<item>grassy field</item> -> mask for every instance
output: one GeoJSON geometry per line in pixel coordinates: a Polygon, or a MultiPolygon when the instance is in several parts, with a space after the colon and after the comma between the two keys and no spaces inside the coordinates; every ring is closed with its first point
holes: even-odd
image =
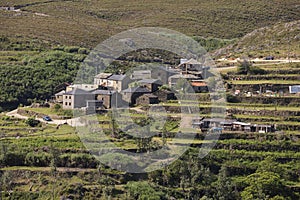
{"type": "Polygon", "coordinates": [[[299,7],[295,6],[298,2],[295,0],[290,0],[282,2],[272,2],[264,0],[247,1],[242,3],[236,0],[230,2],[225,0],[220,1],[215,0],[207,2],[201,1],[143,1],[143,3],[131,0],[125,2],[120,0],[100,1],[42,1],[25,0],[21,1],[0,1],[0,6],[21,6],[21,12],[5,11],[0,11],[0,19],[2,28],[0,31],[0,35],[14,35],[27,38],[38,39],[42,41],[48,41],[52,44],[60,44],[93,47],[98,43],[112,35],[125,30],[138,27],[150,26],[170,28],[184,33],[190,36],[196,36],[222,38],[226,38],[231,39],[240,37],[258,28],[274,24],[279,21],[287,22],[288,21],[299,20],[299,7]],[[45,15],[35,14],[41,13],[45,15]]]}

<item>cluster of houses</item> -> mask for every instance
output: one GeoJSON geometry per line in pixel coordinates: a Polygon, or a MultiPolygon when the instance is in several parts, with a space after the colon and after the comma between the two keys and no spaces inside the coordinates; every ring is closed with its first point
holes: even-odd
{"type": "Polygon", "coordinates": [[[102,73],[95,75],[93,84],[73,84],[68,86],[63,90],[55,94],[54,102],[62,104],[63,109],[84,109],[89,110],[108,109],[112,107],[120,107],[123,105],[144,105],[155,104],[176,98],[175,91],[165,89],[163,90],[158,89],[165,84],[170,88],[177,84],[179,80],[184,80],[189,83],[195,92],[208,92],[207,86],[203,79],[208,73],[208,67],[203,67],[200,63],[193,59],[188,60],[182,59],[180,64],[174,68],[169,68],[161,66],[150,70],[138,70],[132,71],[130,75],[122,74],[102,73]]]}
{"type": "Polygon", "coordinates": [[[201,129],[202,132],[210,132],[208,131],[214,132],[231,131],[252,132],[265,133],[273,132],[277,131],[275,125],[271,125],[255,124],[240,122],[234,119],[214,118],[195,118],[192,123],[192,127],[201,129]]]}

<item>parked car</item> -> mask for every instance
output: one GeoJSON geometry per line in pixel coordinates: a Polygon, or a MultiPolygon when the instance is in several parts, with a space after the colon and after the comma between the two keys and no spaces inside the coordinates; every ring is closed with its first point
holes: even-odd
{"type": "Polygon", "coordinates": [[[274,60],[274,56],[268,56],[264,58],[266,59],[264,60],[274,60]]]}
{"type": "Polygon", "coordinates": [[[43,119],[45,121],[52,121],[52,119],[48,116],[44,116],[43,119]]]}

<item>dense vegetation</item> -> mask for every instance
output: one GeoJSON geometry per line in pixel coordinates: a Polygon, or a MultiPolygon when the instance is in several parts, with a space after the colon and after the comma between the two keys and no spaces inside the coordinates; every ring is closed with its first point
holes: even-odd
{"type": "MultiPolygon", "coordinates": [[[[264,199],[299,199],[299,152],[299,135],[275,133],[264,134],[248,133],[230,133],[222,135],[216,148],[203,158],[199,158],[199,150],[202,133],[193,143],[189,150],[171,165],[147,174],[133,174],[115,171],[102,165],[86,151],[78,136],[74,133],[74,129],[65,124],[58,129],[52,125],[46,124],[36,127],[32,127],[22,120],[1,116],[0,121],[0,127],[3,131],[0,142],[0,172],[1,190],[5,192],[1,193],[1,199],[57,199],[61,198],[80,199],[170,199],[264,199]]],[[[130,139],[112,138],[110,139],[125,149],[135,149],[140,147],[130,139]]],[[[101,115],[98,120],[110,122],[108,117],[101,115]]],[[[122,157],[119,158],[118,162],[122,162],[122,157]]],[[[111,132],[107,131],[108,138],[111,132]]]]}
{"type": "MultiPolygon", "coordinates": [[[[0,59],[3,63],[0,68],[1,83],[0,98],[0,106],[5,109],[17,106],[19,103],[26,104],[34,101],[50,99],[52,94],[64,88],[59,86],[65,83],[71,83],[74,79],[76,77],[79,66],[86,56],[87,50],[83,48],[73,47],[60,47],[45,51],[39,51],[27,44],[21,44],[18,47],[18,51],[7,50],[2,52],[0,59]]],[[[15,45],[13,46],[5,45],[5,42],[2,48],[14,49],[15,45]]]]}

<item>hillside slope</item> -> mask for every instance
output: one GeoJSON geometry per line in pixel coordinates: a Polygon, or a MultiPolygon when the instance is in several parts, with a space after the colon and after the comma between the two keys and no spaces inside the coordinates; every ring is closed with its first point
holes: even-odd
{"type": "Polygon", "coordinates": [[[249,33],[235,43],[217,51],[216,51],[215,55],[220,56],[228,55],[237,56],[249,56],[256,57],[263,56],[272,55],[278,58],[289,58],[287,57],[295,58],[299,58],[300,54],[300,20],[287,23],[280,23],[273,26],[264,27],[253,31],[254,32],[249,33]]]}
{"type": "Polygon", "coordinates": [[[63,1],[51,0],[12,0],[8,1],[0,0],[0,7],[9,6],[15,6],[16,10],[12,11],[0,9],[0,36],[15,35],[19,35],[29,38],[35,38],[65,45],[74,45],[88,47],[92,47],[112,35],[131,28],[147,26],[155,26],[168,28],[176,30],[191,36],[196,36],[222,38],[232,39],[240,37],[256,29],[274,24],[280,21],[285,22],[300,20],[300,5],[298,0],[277,0],[273,1],[263,0],[250,0],[246,1],[232,0],[211,0],[213,1],[189,0],[178,1],[170,0],[146,0],[141,2],[133,0],[124,1],[118,0],[106,0],[98,1],[94,0],[74,1],[67,0],[63,1]]]}

